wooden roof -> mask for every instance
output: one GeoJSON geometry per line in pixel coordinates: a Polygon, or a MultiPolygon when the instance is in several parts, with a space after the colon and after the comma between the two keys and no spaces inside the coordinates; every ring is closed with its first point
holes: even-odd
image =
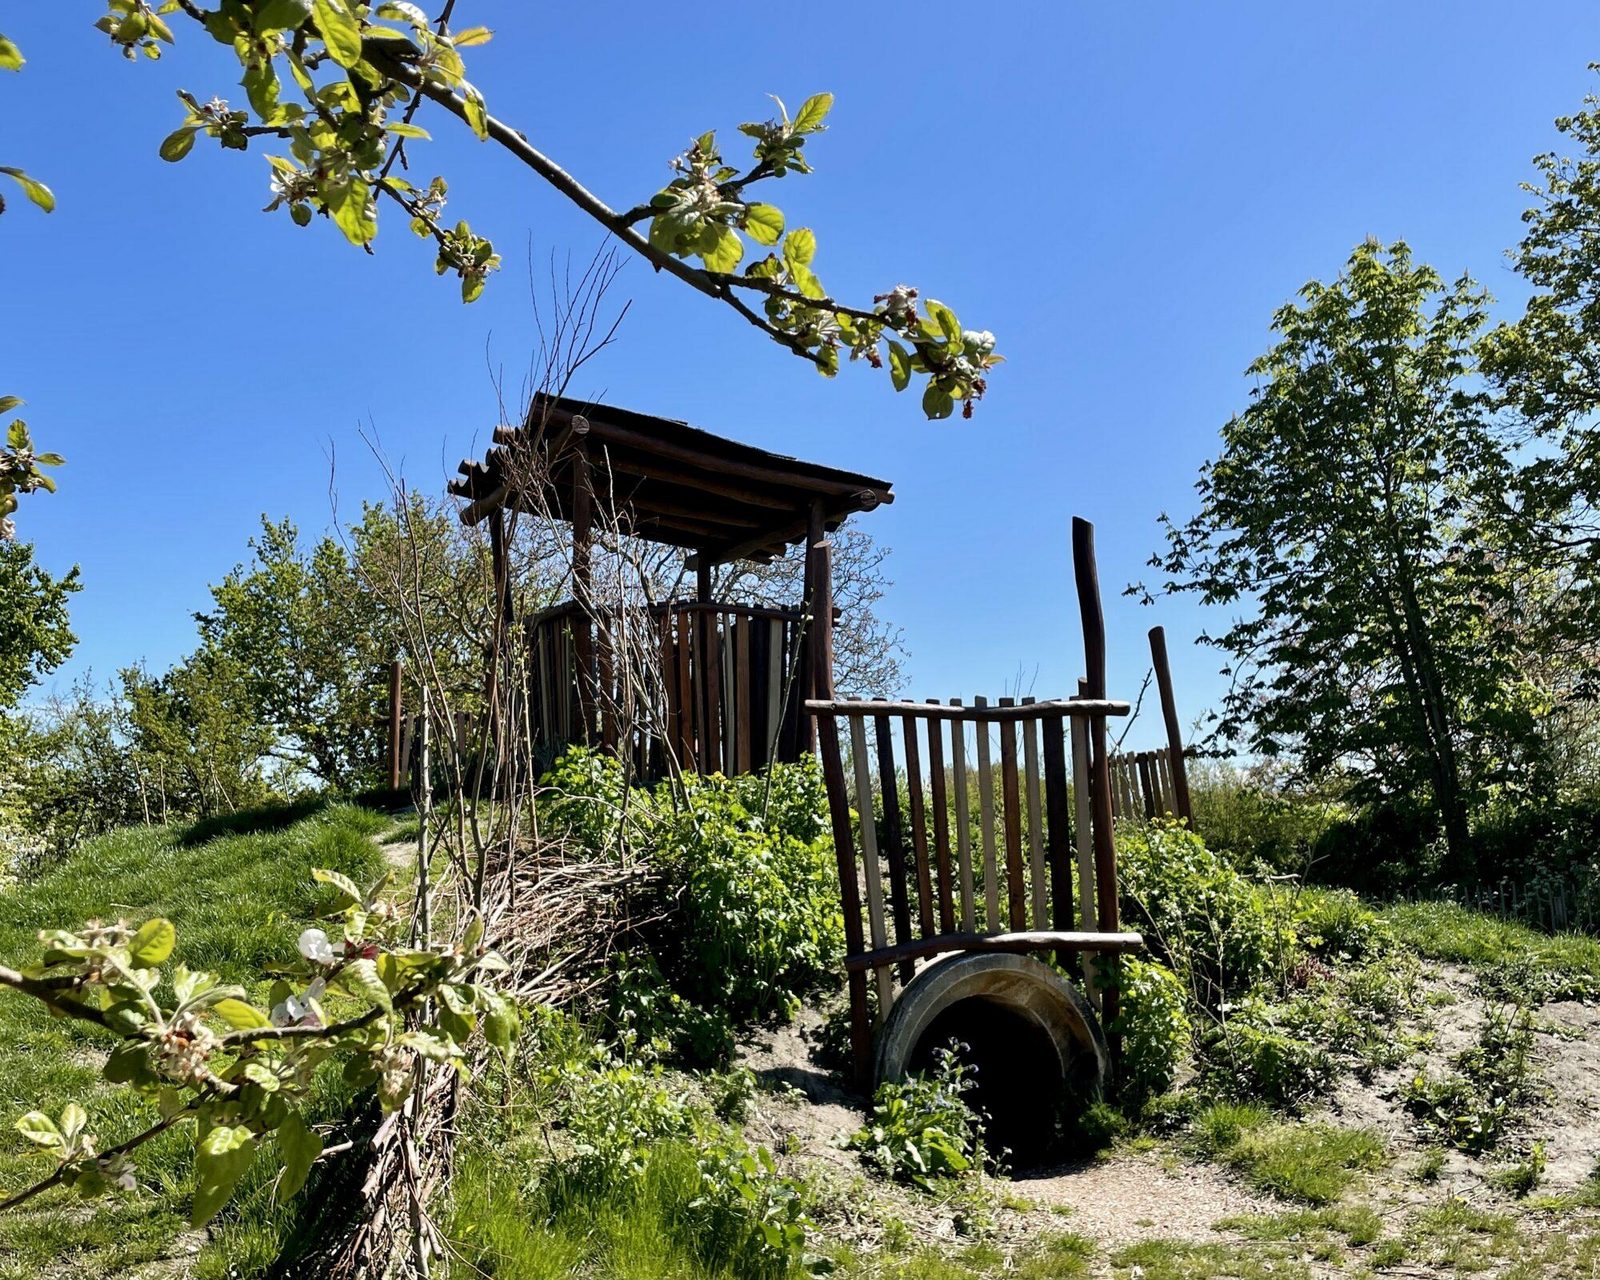
{"type": "Polygon", "coordinates": [[[571,521],[575,468],[590,460],[597,506],[614,511],[618,527],[635,536],[684,548],[709,564],[738,559],[770,559],[804,538],[813,503],[819,504],[826,527],[831,531],[849,515],[894,501],[890,482],[803,461],[727,439],[679,421],[609,406],[537,395],[522,428],[496,428],[495,443],[481,462],[469,459],[460,463],[461,480],[451,480],[450,492],[469,501],[461,516],[468,525],[501,508],[525,507],[530,499],[517,491],[517,475],[545,474],[544,503],[552,514],[571,521]]]}

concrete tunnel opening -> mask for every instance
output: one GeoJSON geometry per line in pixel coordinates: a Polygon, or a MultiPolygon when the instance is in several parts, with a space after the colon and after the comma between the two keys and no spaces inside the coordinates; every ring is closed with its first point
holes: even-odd
{"type": "Polygon", "coordinates": [[[987,1144],[992,1154],[1004,1152],[1011,1167],[1024,1170],[1046,1164],[1058,1150],[1062,1121],[1100,1096],[1108,1068],[1105,1041],[1091,1006],[1080,992],[1047,965],[1023,955],[969,954],[950,957],[925,967],[903,991],[883,1029],[879,1043],[878,1078],[899,1079],[909,1072],[929,1072],[935,1067],[939,1050],[955,1042],[965,1046],[961,1058],[975,1069],[975,1087],[968,1099],[987,1115],[987,1144]]]}

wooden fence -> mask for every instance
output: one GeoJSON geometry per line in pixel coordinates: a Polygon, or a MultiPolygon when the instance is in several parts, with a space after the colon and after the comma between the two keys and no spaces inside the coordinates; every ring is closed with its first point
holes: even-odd
{"type": "Polygon", "coordinates": [[[672,602],[626,618],[619,611],[587,611],[571,601],[534,616],[527,624],[530,717],[535,747],[553,756],[571,743],[602,747],[630,759],[640,776],[659,776],[667,772],[669,755],[687,771],[742,773],[797,759],[810,748],[810,730],[801,713],[797,673],[806,668],[804,615],[799,611],[707,602],[672,602]],[[646,637],[627,637],[622,630],[630,620],[647,628],[646,637]]]}
{"type": "Polygon", "coordinates": [[[1063,965],[1082,968],[1096,1004],[1107,1004],[1111,993],[1100,989],[1091,955],[1141,948],[1141,937],[1120,931],[1115,856],[1103,791],[1098,821],[1090,729],[1109,715],[1127,714],[1127,704],[1085,699],[1045,702],[977,699],[971,705],[853,700],[809,701],[806,708],[818,719],[818,740],[839,863],[852,1003],[852,1031],[858,1075],[870,1050],[865,974],[875,981],[879,1019],[885,1018],[918,959],[959,951],[1054,952],[1063,965]]]}

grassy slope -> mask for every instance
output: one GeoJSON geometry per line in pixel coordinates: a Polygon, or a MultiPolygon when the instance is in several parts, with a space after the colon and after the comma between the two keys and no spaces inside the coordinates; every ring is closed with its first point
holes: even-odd
{"type": "MultiPolygon", "coordinates": [[[[337,868],[361,880],[376,877],[382,860],[369,836],[389,823],[371,812],[340,806],[263,834],[222,834],[202,844],[172,828],[133,828],[88,843],[68,861],[37,880],[0,893],[0,959],[24,964],[38,954],[37,929],[99,918],[168,916],[178,929],[177,961],[249,985],[264,965],[290,956],[298,932],[318,905],[311,867],[337,868]]],[[[87,1277],[138,1274],[130,1269],[166,1254],[187,1226],[190,1131],[148,1145],[138,1158],[141,1191],[86,1206],[65,1193],[50,1193],[30,1208],[0,1217],[0,1280],[64,1273],[87,1277]]],[[[14,1191],[40,1176],[48,1167],[25,1157],[22,1140],[4,1137],[13,1118],[36,1106],[56,1115],[68,1100],[83,1103],[103,1148],[122,1140],[149,1124],[150,1107],[99,1080],[100,1047],[108,1038],[96,1029],[51,1019],[31,1000],[0,990],[0,1189],[14,1191]]],[[[273,1257],[291,1219],[270,1205],[270,1186],[254,1171],[200,1262],[200,1274],[248,1274],[250,1264],[273,1257]]]]}

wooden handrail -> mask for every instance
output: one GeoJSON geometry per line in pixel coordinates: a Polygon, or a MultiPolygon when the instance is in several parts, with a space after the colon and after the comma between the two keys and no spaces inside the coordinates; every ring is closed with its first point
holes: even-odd
{"type": "Polygon", "coordinates": [[[919,718],[976,722],[1017,721],[1069,717],[1126,716],[1132,710],[1126,701],[1083,699],[1061,699],[1010,706],[947,706],[917,702],[858,699],[806,700],[805,710],[812,715],[857,716],[901,715],[919,718]]]}
{"type": "Polygon", "coordinates": [[[1143,950],[1145,944],[1141,934],[1129,932],[1020,931],[1001,933],[953,933],[886,946],[846,957],[845,970],[852,972],[885,968],[901,962],[952,952],[1027,952],[1063,950],[1115,953],[1143,950]]]}

